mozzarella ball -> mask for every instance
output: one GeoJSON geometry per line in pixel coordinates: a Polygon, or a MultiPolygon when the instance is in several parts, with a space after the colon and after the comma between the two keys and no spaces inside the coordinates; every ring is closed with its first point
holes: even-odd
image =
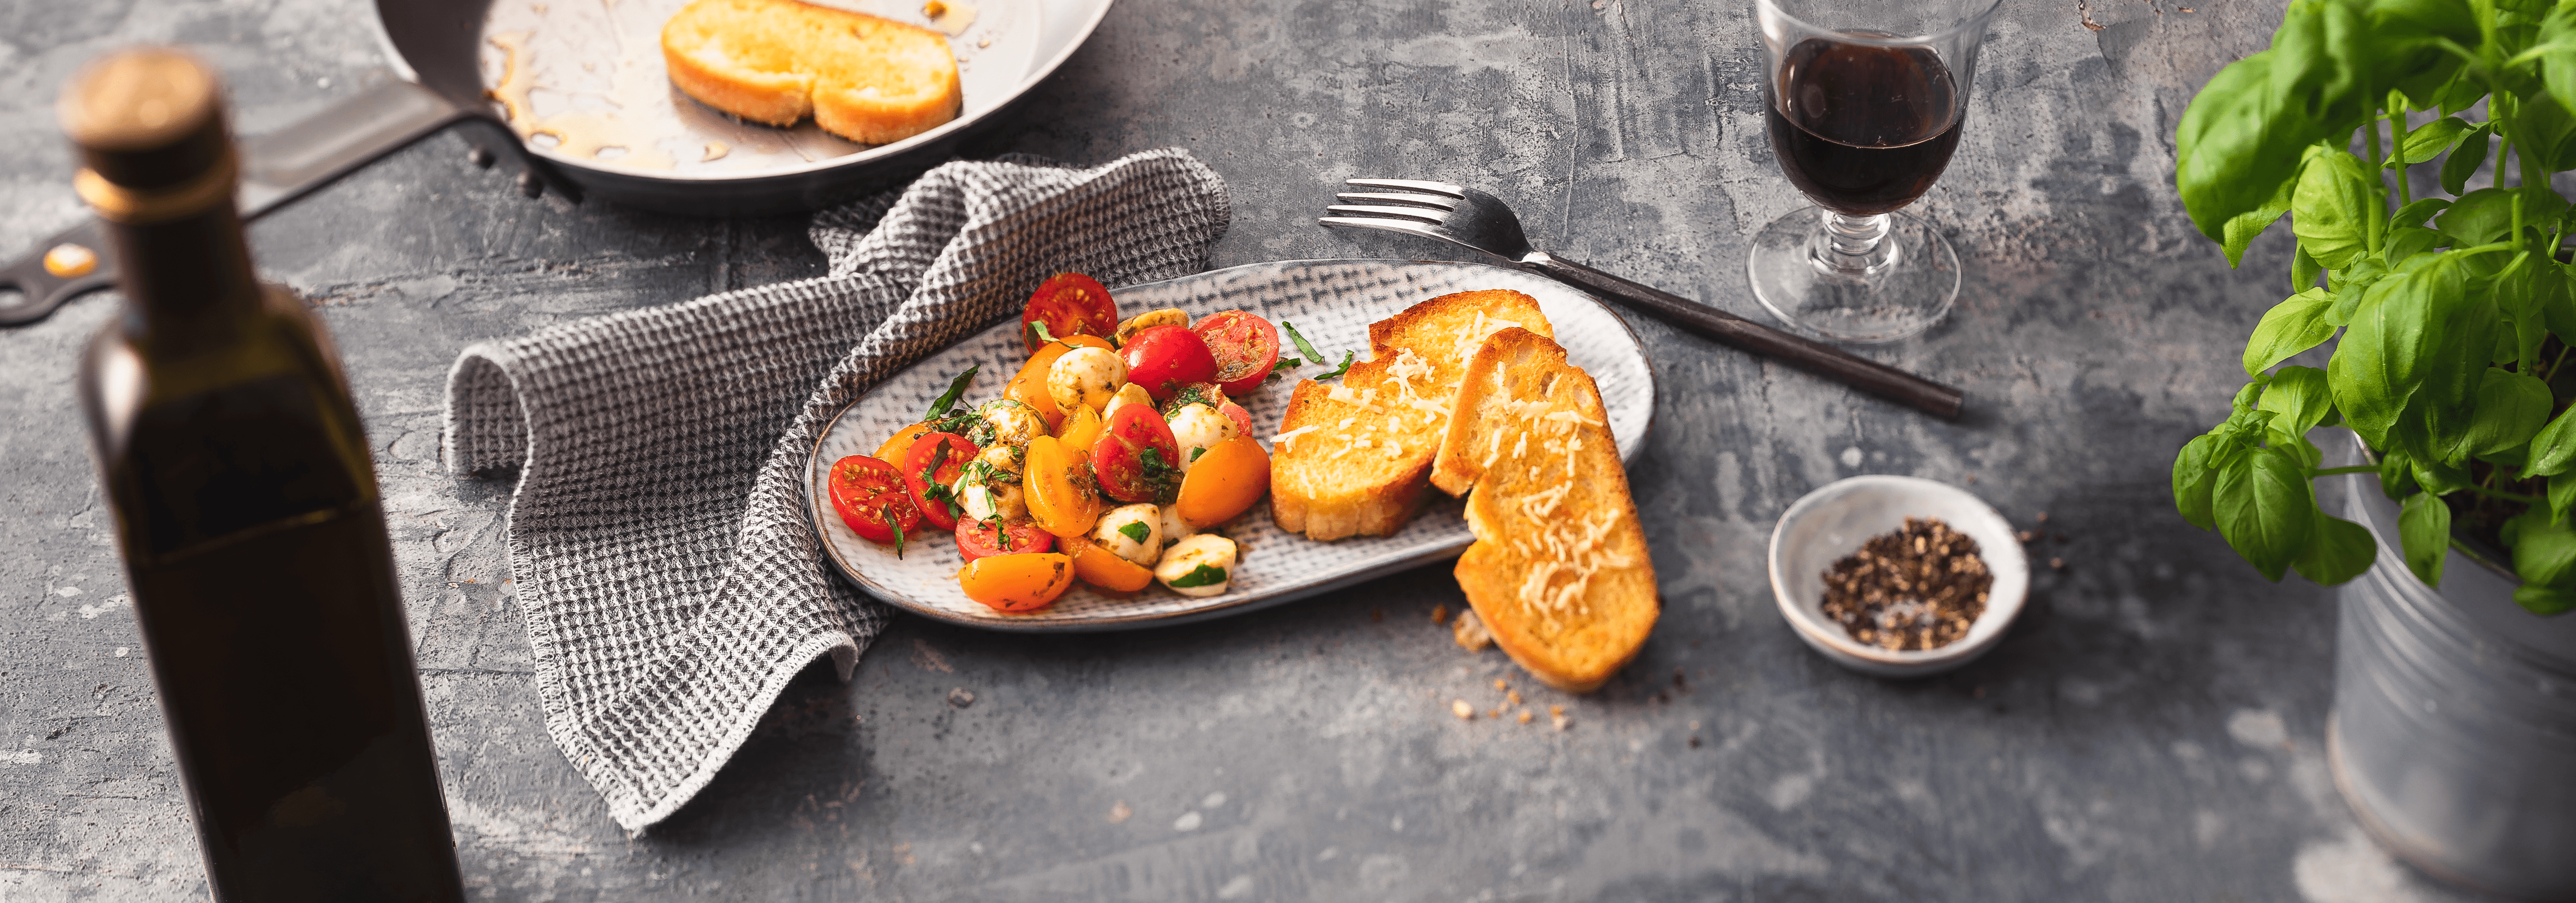
{"type": "Polygon", "coordinates": [[[1172,414],[1169,425],[1179,447],[1180,459],[1179,466],[1185,473],[1202,452],[1234,437],[1239,429],[1234,420],[1218,412],[1216,408],[1202,404],[1186,405],[1172,414]]]}
{"type": "Polygon", "coordinates": [[[1198,533],[1197,529],[1188,524],[1179,514],[1177,505],[1163,506],[1161,518],[1162,537],[1167,544],[1198,533]]]}
{"type": "Polygon", "coordinates": [[[976,411],[982,422],[970,430],[967,439],[982,448],[989,450],[998,446],[1024,448],[1029,441],[1037,436],[1048,435],[1048,426],[1043,416],[1025,404],[1015,400],[997,399],[980,406],[976,411]]]}
{"type": "Polygon", "coordinates": [[[1096,410],[1107,406],[1118,388],[1126,383],[1126,365],[1122,356],[1110,350],[1088,346],[1077,348],[1057,358],[1050,367],[1047,378],[1047,391],[1059,409],[1069,411],[1077,405],[1086,405],[1096,410]]]}
{"type": "Polygon", "coordinates": [[[1130,504],[1111,509],[1100,516],[1092,537],[1096,545],[1140,566],[1153,567],[1159,558],[1164,541],[1161,525],[1163,518],[1157,506],[1152,504],[1130,504]]]}
{"type": "Polygon", "coordinates": [[[1237,548],[1233,541],[1221,536],[1203,533],[1181,539],[1166,552],[1154,571],[1156,579],[1181,596],[1204,597],[1223,594],[1228,588],[1237,557],[1237,548]]]}
{"type": "Polygon", "coordinates": [[[1151,396],[1142,386],[1132,383],[1128,383],[1121,386],[1101,411],[1105,423],[1109,416],[1121,408],[1129,404],[1143,404],[1151,408],[1154,404],[1151,396]]]}
{"type": "Polygon", "coordinates": [[[1022,487],[1015,484],[995,484],[975,482],[971,476],[961,478],[954,492],[960,508],[967,517],[978,520],[1014,520],[1026,515],[1025,496],[1022,487]]]}
{"type": "Polygon", "coordinates": [[[1017,475],[1023,471],[1024,446],[997,445],[983,450],[975,460],[998,470],[1017,475]]]}

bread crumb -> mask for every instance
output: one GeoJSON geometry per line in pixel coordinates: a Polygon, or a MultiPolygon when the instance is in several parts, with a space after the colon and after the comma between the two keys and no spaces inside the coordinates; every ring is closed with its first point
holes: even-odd
{"type": "Polygon", "coordinates": [[[1384,617],[1383,609],[1377,608],[1372,608],[1369,613],[1370,619],[1373,623],[1382,622],[1384,617]]]}
{"type": "Polygon", "coordinates": [[[1555,730],[1560,731],[1568,730],[1571,719],[1560,714],[1553,717],[1553,726],[1555,730]]]}
{"type": "Polygon", "coordinates": [[[1509,706],[1518,706],[1522,704],[1522,697],[1518,694],[1516,690],[1506,690],[1506,701],[1509,706]]]}
{"type": "Polygon", "coordinates": [[[1132,815],[1132,809],[1121,799],[1114,804],[1108,816],[1108,821],[1112,823],[1122,823],[1132,815]]]}
{"type": "Polygon", "coordinates": [[[1493,683],[1496,690],[1508,690],[1508,685],[1506,680],[1497,677],[1493,683]]]}
{"type": "Polygon", "coordinates": [[[1533,713],[1525,709],[1518,713],[1518,722],[1522,724],[1529,724],[1533,719],[1533,713]]]}
{"type": "Polygon", "coordinates": [[[1447,625],[1450,620],[1450,612],[1444,604],[1435,606],[1431,613],[1431,621],[1436,624],[1447,625]]]}
{"type": "Polygon", "coordinates": [[[1453,640],[1462,648],[1472,653],[1479,653],[1491,645],[1492,639],[1490,632],[1484,627],[1474,611],[1468,610],[1458,614],[1453,623],[1453,640]]]}
{"type": "Polygon", "coordinates": [[[1503,715],[1504,708],[1498,705],[1488,713],[1488,717],[1496,719],[1500,719],[1503,715]]]}
{"type": "Polygon", "coordinates": [[[2046,523],[2049,518],[2047,513],[2043,511],[2036,514],[2036,521],[2040,523],[2046,523]]]}
{"type": "Polygon", "coordinates": [[[1459,720],[1465,721],[1472,720],[1474,716],[1474,710],[1465,700],[1457,700],[1452,702],[1451,711],[1459,720]]]}
{"type": "Polygon", "coordinates": [[[1553,704],[1549,708],[1550,716],[1562,718],[1564,714],[1563,705],[1553,704]]]}

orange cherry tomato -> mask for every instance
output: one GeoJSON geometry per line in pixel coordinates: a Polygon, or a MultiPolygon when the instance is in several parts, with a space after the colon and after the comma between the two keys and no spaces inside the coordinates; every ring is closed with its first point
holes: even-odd
{"type": "Polygon", "coordinates": [[[1027,404],[1045,418],[1051,430],[1060,426],[1066,416],[1054,402],[1048,388],[1048,375],[1052,365],[1058,358],[1078,347],[1094,347],[1115,351],[1108,340],[1093,335],[1072,335],[1062,337],[1037,349],[1007,385],[1003,396],[1027,404]]]}
{"type": "Polygon", "coordinates": [[[1045,607],[1062,595],[1071,585],[1075,577],[1071,556],[1061,553],[1029,553],[1000,555],[976,559],[959,570],[958,577],[962,589],[971,599],[1003,612],[1027,612],[1045,607]]]}
{"type": "Polygon", "coordinates": [[[920,437],[936,431],[932,423],[922,422],[905,427],[884,442],[872,456],[900,467],[905,463],[906,456],[914,444],[920,437]]]}
{"type": "Polygon", "coordinates": [[[1056,438],[1068,448],[1078,450],[1088,450],[1094,445],[1105,430],[1105,424],[1098,412],[1085,405],[1068,414],[1062,426],[1056,433],[1056,438]]]}
{"type": "Polygon", "coordinates": [[[1040,436],[1031,440],[1025,452],[1023,463],[1023,491],[1030,516],[1040,529],[1059,537],[1077,537],[1087,534],[1095,526],[1101,510],[1101,503],[1092,481],[1085,453],[1053,437],[1040,436]]]}
{"type": "Polygon", "coordinates": [[[1105,590],[1126,593],[1142,590],[1154,581],[1153,572],[1097,545],[1082,537],[1067,537],[1058,543],[1071,555],[1076,575],[1083,581],[1105,590]]]}
{"type": "Polygon", "coordinates": [[[1193,463],[1183,480],[1176,505],[1181,518],[1193,527],[1208,528],[1229,521],[1245,512],[1267,492],[1270,478],[1270,457],[1251,436],[1239,435],[1209,449],[1193,463]]]}

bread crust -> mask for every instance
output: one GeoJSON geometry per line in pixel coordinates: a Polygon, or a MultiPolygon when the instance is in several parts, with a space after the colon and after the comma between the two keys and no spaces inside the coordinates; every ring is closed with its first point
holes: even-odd
{"type": "Polygon", "coordinates": [[[790,0],[695,0],[666,22],[660,38],[668,74],[676,87],[699,102],[750,121],[786,127],[810,115],[823,130],[858,143],[885,144],[911,137],[955,119],[962,108],[962,91],[955,60],[944,34],[873,16],[790,0]]]}

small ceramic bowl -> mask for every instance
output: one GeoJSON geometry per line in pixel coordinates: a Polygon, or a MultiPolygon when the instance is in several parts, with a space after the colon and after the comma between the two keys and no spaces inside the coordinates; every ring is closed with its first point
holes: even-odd
{"type": "Polygon", "coordinates": [[[1868,475],[1839,480],[1803,496],[1782,515],[1771,540],[1768,563],[1772,587],[1781,612],[1800,639],[1830,659],[1858,671],[1885,677],[1925,677],[1963,666],[1996,646],[2023,607],[2029,584],[2029,565],[2008,521],[1972,493],[1937,481],[1902,476],[1868,475]],[[1837,561],[1859,550],[1869,538],[1901,528],[1907,517],[1938,518],[1974,540],[1994,579],[1986,607],[1964,638],[1937,649],[1896,651],[1858,643],[1822,612],[1823,575],[1837,561]]]}

